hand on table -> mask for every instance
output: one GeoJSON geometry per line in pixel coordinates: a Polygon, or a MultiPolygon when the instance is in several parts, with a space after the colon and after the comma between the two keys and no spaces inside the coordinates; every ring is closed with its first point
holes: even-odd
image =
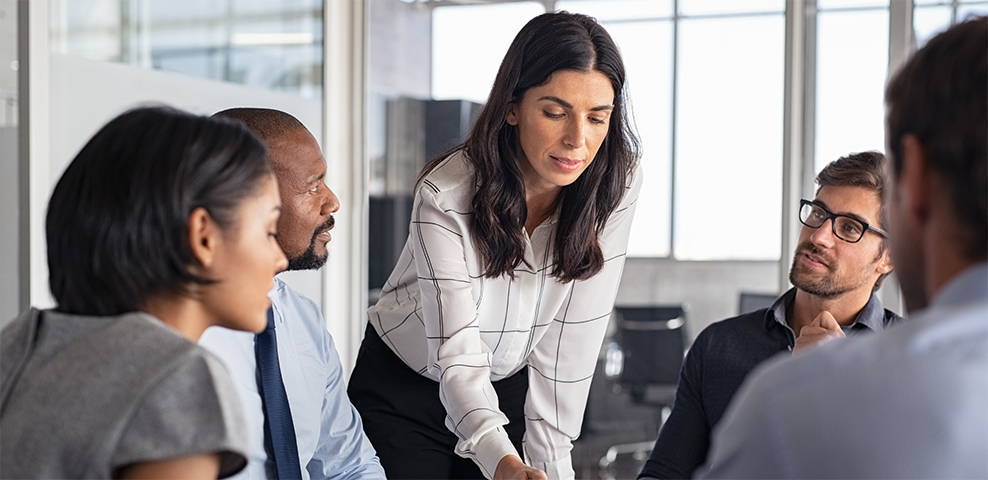
{"type": "Polygon", "coordinates": [[[531,467],[522,462],[520,458],[514,455],[507,455],[500,460],[495,471],[494,480],[548,480],[547,475],[542,471],[536,468],[531,467]]]}

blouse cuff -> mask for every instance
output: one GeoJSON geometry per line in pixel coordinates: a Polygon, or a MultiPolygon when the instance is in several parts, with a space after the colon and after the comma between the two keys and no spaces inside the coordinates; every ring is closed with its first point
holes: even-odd
{"type": "Polygon", "coordinates": [[[502,428],[498,428],[487,433],[476,443],[476,459],[487,478],[493,478],[495,472],[498,464],[503,457],[507,455],[515,455],[521,458],[509,438],[507,434],[502,428]]]}

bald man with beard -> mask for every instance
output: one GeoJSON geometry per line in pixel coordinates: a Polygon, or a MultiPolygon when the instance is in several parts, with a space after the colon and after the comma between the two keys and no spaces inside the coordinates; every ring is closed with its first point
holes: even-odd
{"type": "MultiPolygon", "coordinates": [[[[226,362],[237,385],[247,419],[250,445],[247,468],[236,478],[383,479],[385,475],[375,451],[364,433],[360,416],[347,397],[344,373],[335,347],[319,309],[314,302],[291,289],[284,281],[275,276],[275,286],[268,295],[272,302],[267,330],[256,335],[217,328],[208,329],[199,342],[226,362]]],[[[255,108],[236,108],[219,112],[215,116],[238,120],[262,140],[278,183],[282,209],[276,232],[269,232],[288,258],[287,270],[313,270],[323,267],[329,255],[327,247],[335,223],[333,215],[340,207],[339,200],[326,184],[326,163],[315,137],[294,117],[278,110],[255,108]]]]}

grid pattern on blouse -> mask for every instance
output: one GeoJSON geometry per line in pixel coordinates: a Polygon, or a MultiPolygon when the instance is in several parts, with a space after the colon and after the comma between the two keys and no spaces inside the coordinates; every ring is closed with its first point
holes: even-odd
{"type": "Polygon", "coordinates": [[[641,184],[641,173],[636,171],[622,200],[598,237],[605,261],[601,272],[588,280],[560,283],[552,274],[552,241],[558,221],[555,214],[526,236],[525,262],[514,270],[515,277],[485,278],[470,227],[473,193],[472,171],[462,153],[455,153],[429,173],[417,187],[407,242],[377,304],[369,310],[369,321],[383,340],[411,369],[440,383],[440,398],[447,411],[447,427],[458,436],[457,453],[473,459],[489,475],[504,454],[517,454],[502,427],[509,422],[500,410],[491,382],[505,378],[524,368],[529,368],[529,390],[525,408],[526,430],[524,445],[526,461],[545,469],[550,478],[573,478],[569,454],[572,440],[578,436],[592,375],[617,292],[624,263],[631,221],[641,184]]]}

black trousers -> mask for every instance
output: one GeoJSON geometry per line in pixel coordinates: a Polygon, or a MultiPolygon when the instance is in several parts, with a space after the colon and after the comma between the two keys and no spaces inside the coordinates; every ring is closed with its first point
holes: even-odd
{"type": "MultiPolygon", "coordinates": [[[[349,384],[348,393],[351,401],[361,415],[365,432],[375,448],[389,479],[484,479],[480,469],[470,460],[459,457],[453,451],[458,438],[445,427],[446,411],[440,400],[438,383],[413,371],[385,344],[373,328],[368,326],[349,384]]],[[[509,377],[493,383],[501,410],[508,418],[510,423],[504,427],[520,455],[525,427],[524,407],[528,386],[528,373],[526,368],[509,377]]]]}

